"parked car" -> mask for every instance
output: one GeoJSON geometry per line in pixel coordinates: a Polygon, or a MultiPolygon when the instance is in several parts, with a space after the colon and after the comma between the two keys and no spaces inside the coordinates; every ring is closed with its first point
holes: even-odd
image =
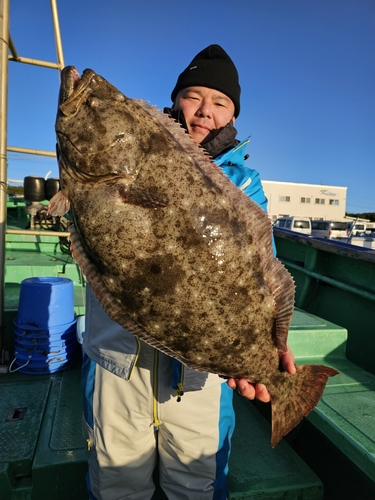
{"type": "Polygon", "coordinates": [[[306,234],[311,235],[311,230],[312,228],[311,223],[311,219],[307,217],[300,217],[290,216],[288,217],[281,217],[277,219],[273,225],[278,228],[286,229],[297,232],[306,234]]]}
{"type": "Polygon", "coordinates": [[[336,238],[347,238],[349,233],[348,226],[348,222],[338,221],[316,220],[312,220],[312,236],[331,239],[336,238]]]}

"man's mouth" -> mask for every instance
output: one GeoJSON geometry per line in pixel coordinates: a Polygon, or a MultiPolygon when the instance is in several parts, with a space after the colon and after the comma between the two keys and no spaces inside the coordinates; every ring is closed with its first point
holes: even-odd
{"type": "Polygon", "coordinates": [[[211,130],[208,126],[198,123],[195,123],[191,124],[191,127],[196,130],[206,131],[207,132],[211,132],[211,130]]]}

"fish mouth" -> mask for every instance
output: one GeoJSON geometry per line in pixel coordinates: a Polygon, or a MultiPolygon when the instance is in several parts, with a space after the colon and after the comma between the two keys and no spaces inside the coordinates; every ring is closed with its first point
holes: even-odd
{"type": "Polygon", "coordinates": [[[90,90],[90,84],[96,73],[90,69],[85,69],[81,77],[75,66],[66,66],[61,72],[61,80],[58,104],[59,111],[66,116],[71,116],[77,113],[80,106],[85,100],[87,95],[90,90]]]}
{"type": "MultiPolygon", "coordinates": [[[[93,70],[89,69],[84,70],[81,77],[75,66],[66,66],[61,72],[61,81],[58,102],[58,115],[68,116],[72,116],[77,113],[81,104],[87,99],[87,94],[91,91],[91,87],[90,83],[96,74],[93,70]]],[[[71,147],[79,151],[74,144],[70,141],[68,136],[59,131],[56,125],[57,141],[56,150],[58,162],[61,168],[67,172],[69,176],[77,181],[86,182],[93,182],[112,183],[116,182],[118,176],[111,174],[96,176],[85,172],[79,169],[76,164],[73,169],[64,157],[59,142],[59,137],[63,136],[65,140],[69,142],[71,147]]]]}

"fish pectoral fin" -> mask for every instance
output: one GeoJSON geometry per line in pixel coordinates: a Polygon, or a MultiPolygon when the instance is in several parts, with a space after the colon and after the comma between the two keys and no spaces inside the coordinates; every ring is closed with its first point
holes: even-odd
{"type": "Polygon", "coordinates": [[[54,216],[63,216],[69,211],[70,207],[70,203],[67,197],[63,191],[60,191],[54,195],[49,202],[48,206],[47,213],[54,216]]]}
{"type": "Polygon", "coordinates": [[[146,208],[164,208],[168,206],[169,202],[165,199],[163,199],[156,194],[151,192],[144,189],[137,188],[133,186],[119,186],[119,194],[123,202],[125,203],[143,207],[146,208]]]}
{"type": "Polygon", "coordinates": [[[323,365],[305,365],[303,366],[297,366],[297,373],[293,375],[288,374],[284,371],[283,376],[287,378],[285,385],[289,390],[289,394],[283,394],[283,397],[274,397],[271,393],[272,421],[272,435],[271,444],[274,448],[282,438],[287,434],[306,416],[313,410],[318,403],[322,395],[329,376],[333,376],[339,373],[337,370],[323,365]]]}

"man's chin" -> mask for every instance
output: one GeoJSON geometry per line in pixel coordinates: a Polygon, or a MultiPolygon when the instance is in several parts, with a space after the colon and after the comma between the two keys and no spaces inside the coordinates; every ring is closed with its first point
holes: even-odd
{"type": "Polygon", "coordinates": [[[192,128],[190,131],[190,135],[194,141],[198,143],[199,144],[203,144],[210,141],[216,134],[211,130],[211,131],[207,129],[201,128],[197,127],[199,128],[192,128]]]}

